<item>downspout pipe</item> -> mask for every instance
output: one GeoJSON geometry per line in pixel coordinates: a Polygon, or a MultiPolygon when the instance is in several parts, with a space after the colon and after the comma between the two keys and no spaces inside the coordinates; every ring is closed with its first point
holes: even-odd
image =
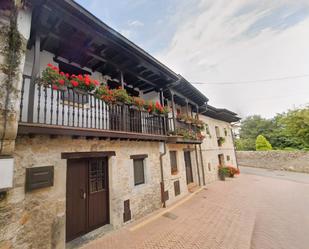
{"type": "Polygon", "coordinates": [[[203,183],[204,187],[206,185],[205,180],[205,172],[204,167],[203,156],[201,144],[199,144],[199,148],[201,163],[202,171],[203,183]]]}
{"type": "Polygon", "coordinates": [[[198,158],[197,147],[195,144],[195,155],[197,168],[198,180],[199,186],[201,186],[200,176],[199,165],[198,158]]]}
{"type": "Polygon", "coordinates": [[[160,158],[159,156],[160,161],[161,181],[160,185],[161,187],[161,200],[163,208],[167,207],[166,206],[166,203],[164,193],[164,181],[163,164],[163,158],[166,154],[167,150],[166,149],[166,143],[164,140],[163,145],[163,150],[162,154],[160,151],[160,158]]]}
{"type": "Polygon", "coordinates": [[[233,130],[231,128],[231,133],[233,146],[234,154],[236,162],[237,168],[238,170],[239,168],[238,161],[236,152],[236,148],[235,137],[233,130]]]}

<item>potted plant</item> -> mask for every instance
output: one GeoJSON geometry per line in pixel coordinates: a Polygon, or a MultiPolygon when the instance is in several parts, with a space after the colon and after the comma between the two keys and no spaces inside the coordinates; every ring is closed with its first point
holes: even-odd
{"type": "Polygon", "coordinates": [[[154,112],[155,108],[155,104],[151,101],[145,101],[144,108],[149,114],[152,114],[154,112]]]}
{"type": "Polygon", "coordinates": [[[133,97],[132,99],[132,103],[131,108],[136,109],[140,111],[144,111],[145,110],[144,108],[145,104],[145,100],[141,98],[137,97],[133,97]]]}
{"type": "Polygon", "coordinates": [[[157,101],[155,104],[154,109],[155,113],[161,116],[165,116],[167,115],[169,111],[168,107],[164,107],[157,101]]]}
{"type": "Polygon", "coordinates": [[[109,89],[110,88],[106,85],[101,85],[100,87],[96,89],[95,94],[94,94],[96,98],[101,99],[105,102],[109,104],[115,103],[115,98],[113,94],[113,91],[109,89]]]}
{"type": "Polygon", "coordinates": [[[239,169],[236,168],[232,166],[228,166],[226,167],[228,171],[228,176],[233,178],[235,176],[233,175],[238,175],[240,173],[239,169]]]}
{"type": "Polygon", "coordinates": [[[192,117],[188,116],[186,116],[185,121],[185,123],[190,124],[192,123],[192,117]]]}
{"type": "Polygon", "coordinates": [[[64,72],[59,72],[59,68],[49,63],[42,73],[42,77],[39,79],[39,82],[45,85],[51,85],[52,89],[56,90],[65,91],[67,90],[67,86],[69,83],[68,77],[69,78],[70,77],[69,74],[65,74],[64,72]]]}
{"type": "Polygon", "coordinates": [[[179,115],[178,113],[176,117],[179,122],[184,122],[186,117],[184,114],[179,113],[179,115]]]}
{"type": "Polygon", "coordinates": [[[131,98],[128,94],[126,90],[120,87],[117,89],[111,90],[113,91],[113,95],[117,104],[120,105],[126,104],[130,105],[132,102],[131,98]]]}
{"type": "Polygon", "coordinates": [[[225,138],[223,137],[219,137],[217,141],[219,146],[222,146],[225,141],[225,138]]]}
{"type": "Polygon", "coordinates": [[[82,94],[86,94],[94,91],[99,84],[100,83],[96,80],[91,79],[88,74],[82,75],[77,75],[77,76],[73,74],[70,78],[72,79],[70,80],[71,86],[76,93],[82,94]]]}
{"type": "Polygon", "coordinates": [[[219,166],[218,168],[218,172],[219,178],[220,180],[225,181],[225,177],[228,175],[228,169],[225,167],[219,166]]]}

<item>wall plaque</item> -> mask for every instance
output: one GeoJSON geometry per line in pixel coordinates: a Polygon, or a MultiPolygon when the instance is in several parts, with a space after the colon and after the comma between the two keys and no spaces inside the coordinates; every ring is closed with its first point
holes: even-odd
{"type": "Polygon", "coordinates": [[[44,166],[42,167],[27,168],[26,171],[26,191],[31,191],[37,189],[54,186],[53,185],[54,179],[54,166],[44,166]]]}

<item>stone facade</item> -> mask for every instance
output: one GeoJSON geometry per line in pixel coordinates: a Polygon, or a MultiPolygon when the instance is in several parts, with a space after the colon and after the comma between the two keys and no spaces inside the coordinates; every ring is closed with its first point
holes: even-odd
{"type": "MultiPolygon", "coordinates": [[[[17,135],[20,100],[21,81],[21,73],[30,76],[32,71],[34,53],[33,49],[21,54],[18,77],[13,82],[15,93],[7,95],[4,90],[0,95],[0,133],[2,149],[0,155],[9,155],[14,157],[14,187],[7,192],[7,197],[0,201],[0,249],[55,248],[65,248],[66,200],[67,168],[67,160],[60,157],[62,152],[82,152],[115,151],[116,155],[109,158],[108,162],[109,182],[109,200],[110,222],[115,229],[123,226],[124,201],[130,199],[131,221],[136,220],[162,207],[161,196],[161,180],[160,153],[167,152],[162,158],[164,191],[168,193],[167,207],[189,193],[186,178],[186,170],[184,156],[184,151],[190,151],[192,170],[193,184],[202,186],[204,182],[209,183],[217,179],[218,154],[223,154],[226,164],[236,165],[236,162],[230,124],[225,122],[200,115],[200,119],[204,121],[209,127],[209,134],[205,133],[206,137],[202,145],[166,144],[157,142],[88,139],[80,137],[60,136],[51,137],[46,135],[27,136],[17,135]],[[40,166],[54,166],[54,186],[28,192],[25,191],[26,169],[40,166]],[[145,178],[145,183],[137,186],[134,185],[133,161],[129,156],[145,154],[149,156],[144,160],[145,178]],[[170,151],[176,151],[177,172],[172,174],[171,169],[170,151]],[[219,148],[215,128],[217,126],[226,142],[219,148]],[[179,181],[180,189],[180,194],[175,196],[174,181],[179,181]],[[10,107],[5,107],[1,105],[7,101],[5,95],[9,97],[10,107]],[[8,118],[5,125],[3,114],[6,109],[8,118]]],[[[31,14],[30,10],[23,9],[18,12],[18,28],[25,46],[30,34],[31,14]]],[[[39,55],[40,65],[39,72],[44,69],[48,63],[53,63],[53,55],[43,50],[39,55]]],[[[144,99],[158,100],[158,93],[140,94],[144,99]]],[[[9,12],[1,16],[0,23],[1,27],[8,24],[9,12]]],[[[22,119],[26,119],[28,99],[24,99],[25,105],[21,114],[22,119]]],[[[0,75],[0,88],[5,89],[4,81],[5,75],[1,70],[0,75]]],[[[102,75],[95,71],[92,76],[99,81],[103,81],[102,75]]],[[[0,54],[0,62],[3,63],[4,57],[0,54]]],[[[185,112],[184,107],[176,106],[181,109],[185,112]]]]}
{"type": "Polygon", "coordinates": [[[277,170],[286,170],[298,172],[302,172],[309,173],[309,152],[279,151],[237,151],[237,156],[238,162],[240,166],[253,167],[270,169],[277,170]]]}
{"type": "Polygon", "coordinates": [[[10,191],[5,201],[0,202],[1,213],[0,230],[0,240],[1,244],[12,243],[12,248],[64,248],[65,228],[66,182],[66,160],[61,159],[61,152],[116,151],[116,156],[109,158],[109,172],[110,216],[110,223],[116,228],[123,226],[123,204],[124,200],[130,199],[131,206],[132,220],[135,220],[161,207],[160,182],[159,143],[155,142],[126,142],[97,140],[73,139],[69,137],[59,137],[53,140],[47,136],[36,136],[32,138],[25,136],[19,136],[16,141],[15,158],[15,171],[14,188],[10,191]],[[55,170],[54,174],[54,186],[30,192],[25,193],[25,169],[29,167],[47,166],[52,164],[55,170]],[[135,154],[148,154],[145,164],[145,184],[134,186],[133,171],[133,161],[129,156],[135,154]]]}
{"type": "MultiPolygon", "coordinates": [[[[48,136],[18,136],[14,153],[15,163],[14,188],[10,190],[6,199],[0,203],[1,214],[0,229],[0,248],[9,245],[13,248],[65,248],[66,170],[67,160],[61,158],[61,152],[116,151],[116,156],[110,157],[108,165],[109,174],[110,210],[110,222],[116,229],[124,225],[123,218],[123,204],[124,200],[130,199],[132,217],[132,221],[140,218],[161,207],[161,198],[160,187],[161,177],[159,156],[163,145],[158,142],[144,142],[116,141],[92,139],[74,139],[64,136],[52,138],[48,136]],[[54,186],[30,192],[25,192],[25,172],[28,167],[48,166],[53,165],[55,169],[54,186]],[[145,159],[145,184],[134,186],[133,161],[129,155],[148,154],[148,158],[145,159]]],[[[165,204],[168,206],[188,194],[184,156],[184,150],[190,150],[194,185],[203,184],[203,173],[199,147],[194,145],[166,144],[166,153],[163,157],[163,173],[165,189],[169,197],[165,204]],[[177,151],[177,174],[171,174],[170,151],[177,151]],[[177,179],[180,184],[180,194],[175,197],[174,183],[177,179]]],[[[215,126],[230,129],[229,124],[203,116],[201,118],[208,124],[210,131],[201,146],[202,152],[205,180],[207,184],[217,179],[218,154],[222,153],[226,156],[230,156],[230,162],[235,165],[231,136],[227,135],[225,144],[220,148],[216,147],[215,126]]]]}
{"type": "Polygon", "coordinates": [[[226,165],[230,165],[237,166],[237,162],[235,157],[235,153],[232,133],[231,126],[229,123],[219,120],[214,119],[200,114],[199,118],[205,122],[208,126],[209,130],[209,135],[205,130],[204,132],[205,138],[201,146],[203,154],[204,167],[206,183],[209,183],[217,180],[218,174],[218,167],[219,163],[218,156],[219,154],[223,154],[225,163],[226,165]],[[216,132],[216,128],[217,126],[220,132],[220,136],[224,137],[225,141],[221,147],[218,146],[216,132]]]}

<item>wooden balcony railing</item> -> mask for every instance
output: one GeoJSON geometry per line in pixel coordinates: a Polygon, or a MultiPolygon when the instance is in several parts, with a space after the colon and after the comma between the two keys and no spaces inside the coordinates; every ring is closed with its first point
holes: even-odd
{"type": "Polygon", "coordinates": [[[49,125],[52,126],[80,128],[92,129],[106,131],[116,131],[132,133],[137,133],[155,135],[166,135],[166,118],[163,116],[152,114],[134,109],[128,105],[122,104],[108,104],[101,100],[96,98],[93,94],[87,94],[79,93],[70,88],[65,91],[55,90],[48,86],[34,84],[34,91],[31,92],[30,82],[31,80],[29,76],[23,76],[20,107],[20,123],[49,125]]]}
{"type": "Polygon", "coordinates": [[[168,118],[168,123],[167,128],[168,126],[168,132],[173,134],[174,133],[178,131],[176,130],[183,129],[190,130],[194,132],[198,132],[198,131],[197,127],[191,124],[185,123],[186,122],[181,122],[176,119],[174,124],[173,118],[171,117],[168,118]]]}

